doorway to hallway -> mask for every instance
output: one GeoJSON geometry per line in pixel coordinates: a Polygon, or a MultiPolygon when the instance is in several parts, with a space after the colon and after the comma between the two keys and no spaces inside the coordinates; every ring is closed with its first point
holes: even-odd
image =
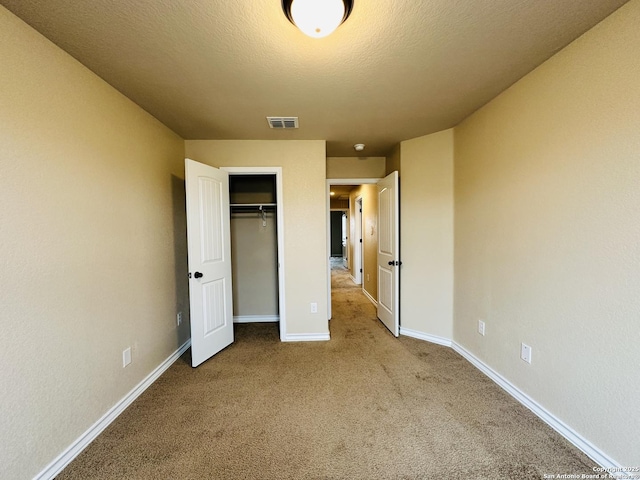
{"type": "MultiPolygon", "coordinates": [[[[327,225],[327,243],[331,251],[332,211],[347,209],[348,232],[346,241],[347,269],[354,284],[361,285],[362,292],[377,309],[377,316],[395,336],[399,336],[399,229],[398,176],[397,172],[393,172],[383,179],[327,179],[327,200],[328,204],[327,225]]],[[[328,319],[332,318],[332,308],[331,302],[332,290],[329,274],[329,289],[328,319]]],[[[328,269],[331,273],[331,262],[328,258],[328,269]]]]}
{"type": "MultiPolygon", "coordinates": [[[[377,201],[377,183],[380,179],[354,179],[350,180],[335,180],[327,181],[330,212],[328,220],[329,224],[328,240],[331,247],[331,216],[337,212],[345,214],[345,251],[343,262],[346,276],[354,287],[359,288],[366,298],[377,308],[377,291],[378,287],[377,278],[377,218],[378,214],[377,201]]],[[[333,262],[328,262],[336,264],[338,255],[331,255],[333,262]]],[[[330,298],[333,293],[330,283],[329,288],[330,298]]],[[[331,318],[331,301],[329,305],[329,318],[331,318]]]]}

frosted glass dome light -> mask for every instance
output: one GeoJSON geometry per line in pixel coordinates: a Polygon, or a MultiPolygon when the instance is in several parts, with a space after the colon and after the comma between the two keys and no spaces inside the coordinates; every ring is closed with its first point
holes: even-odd
{"type": "Polygon", "coordinates": [[[336,28],[344,22],[351,12],[353,5],[353,1],[341,0],[282,0],[282,6],[287,18],[303,32],[310,37],[319,38],[325,37],[332,33],[336,28]]]}

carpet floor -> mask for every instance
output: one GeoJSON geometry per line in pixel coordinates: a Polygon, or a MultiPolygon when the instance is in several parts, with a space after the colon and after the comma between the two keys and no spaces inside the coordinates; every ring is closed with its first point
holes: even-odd
{"type": "Polygon", "coordinates": [[[236,324],[235,343],[194,370],[190,365],[189,351],[174,364],[59,475],[58,479],[491,479],[541,479],[546,474],[590,474],[595,464],[451,349],[406,337],[394,338],[377,319],[374,308],[338,262],[332,270],[333,318],[330,323],[330,342],[280,343],[277,324],[236,324]]]}

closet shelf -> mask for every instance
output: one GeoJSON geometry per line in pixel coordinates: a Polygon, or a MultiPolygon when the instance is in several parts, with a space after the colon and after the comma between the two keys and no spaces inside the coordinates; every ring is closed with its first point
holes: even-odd
{"type": "Polygon", "coordinates": [[[274,203],[233,203],[229,205],[232,207],[255,207],[253,208],[260,207],[274,207],[278,204],[274,203]]]}

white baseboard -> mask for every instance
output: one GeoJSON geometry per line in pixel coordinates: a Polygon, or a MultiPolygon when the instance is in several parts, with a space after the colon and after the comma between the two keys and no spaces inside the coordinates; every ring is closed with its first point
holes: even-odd
{"type": "Polygon", "coordinates": [[[453,341],[451,347],[463,357],[541,419],[562,436],[592,459],[592,460],[605,469],[610,469],[612,477],[621,479],[630,478],[622,472],[616,472],[621,466],[602,451],[535,401],[490,367],[476,357],[462,346],[453,341]]]}
{"type": "Polygon", "coordinates": [[[246,315],[242,316],[233,316],[233,323],[267,323],[278,322],[280,319],[279,315],[246,315]]]}
{"type": "Polygon", "coordinates": [[[356,279],[353,275],[349,275],[350,279],[352,280],[354,284],[359,285],[363,284],[361,283],[363,282],[358,283],[356,279]]]}
{"type": "Polygon", "coordinates": [[[376,300],[363,288],[362,287],[362,291],[367,298],[371,301],[376,308],[377,308],[378,304],[376,300]]]}
{"type": "MultiPolygon", "coordinates": [[[[446,338],[432,335],[401,327],[399,334],[453,348],[458,353],[546,423],[571,443],[583,452],[604,469],[612,472],[612,477],[621,479],[630,478],[624,472],[616,472],[621,466],[610,457],[587,440],[490,367],[476,357],[462,346],[446,338]]],[[[53,479],[74,459],[137,398],[190,347],[191,343],[189,339],[108,411],[72,444],[37,475],[34,480],[53,479]]],[[[316,334],[287,334],[283,341],[288,342],[315,341],[327,341],[331,338],[329,332],[316,334]]]]}
{"type": "Polygon", "coordinates": [[[436,344],[444,346],[451,347],[453,342],[447,338],[429,334],[401,327],[400,325],[400,335],[408,336],[414,338],[430,342],[436,344]]]}
{"type": "Polygon", "coordinates": [[[135,387],[120,400],[83,434],[35,477],[34,480],[38,480],[53,479],[57,475],[70,463],[106,428],[137,398],[189,348],[192,340],[188,340],[155,369],[135,387]]]}
{"type": "Polygon", "coordinates": [[[293,342],[314,341],[326,341],[330,340],[330,335],[328,331],[327,333],[309,334],[287,334],[282,341],[287,342],[293,342]]]}
{"type": "Polygon", "coordinates": [[[588,456],[595,462],[606,470],[610,471],[613,478],[625,479],[629,477],[622,472],[616,472],[620,465],[582,436],[551,413],[514,385],[459,344],[449,339],[401,327],[399,334],[453,348],[458,353],[503,389],[510,395],[530,410],[558,433],[588,456]]]}

